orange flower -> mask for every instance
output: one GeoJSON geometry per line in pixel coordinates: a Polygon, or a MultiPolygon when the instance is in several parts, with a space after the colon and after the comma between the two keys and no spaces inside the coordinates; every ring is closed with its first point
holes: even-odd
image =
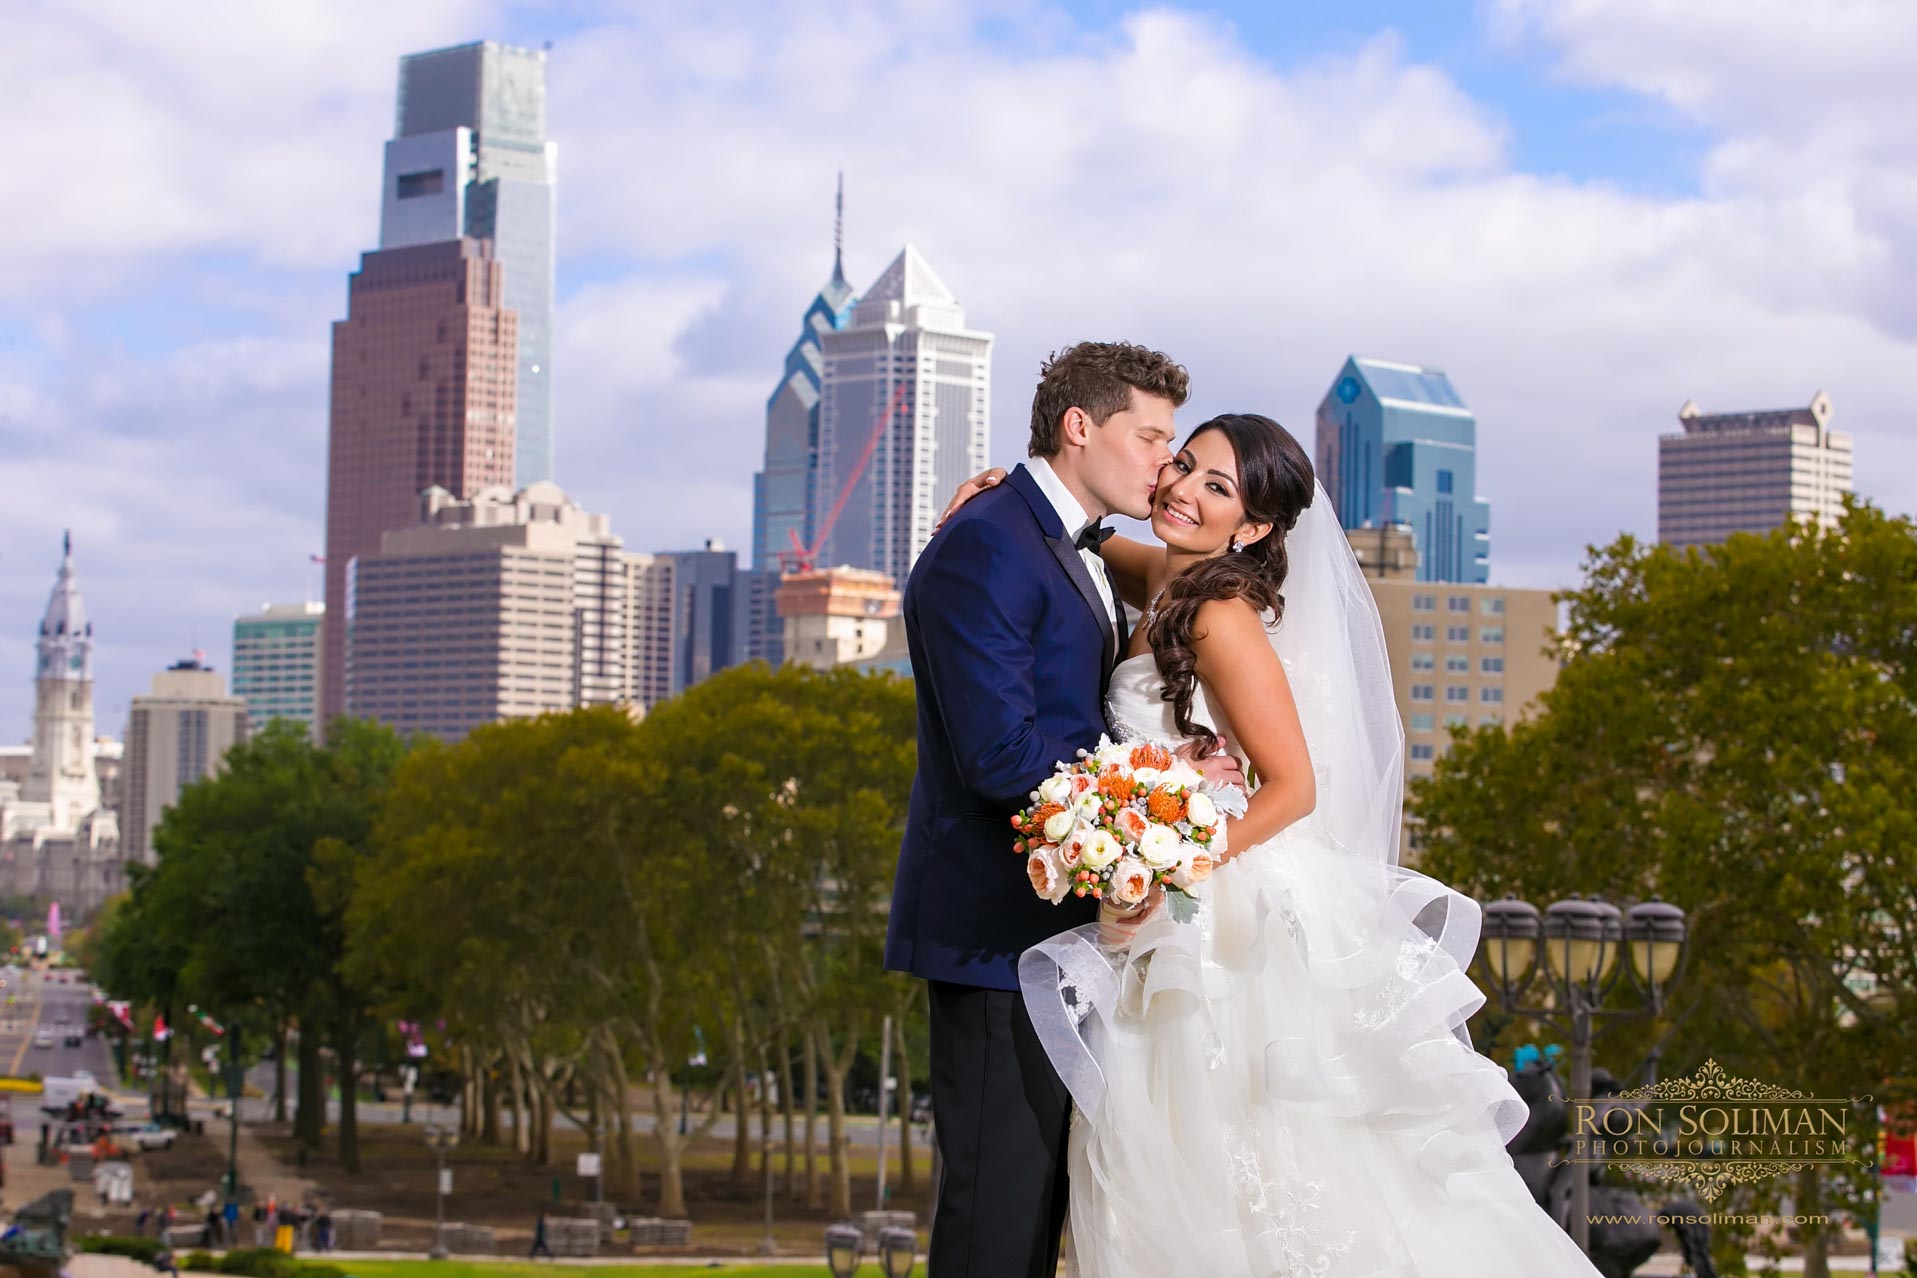
{"type": "Polygon", "coordinates": [[[1053,816],[1065,810],[1062,805],[1054,803],[1043,803],[1034,808],[1026,819],[1025,824],[1027,829],[1042,831],[1047,821],[1053,816]]]}
{"type": "Polygon", "coordinates": [[[1100,774],[1098,781],[1098,789],[1100,793],[1113,800],[1122,803],[1132,799],[1134,783],[1130,773],[1114,767],[1100,774]]]}
{"type": "Polygon", "coordinates": [[[1147,804],[1147,810],[1154,820],[1166,825],[1171,825],[1183,819],[1186,814],[1186,799],[1178,790],[1170,786],[1160,786],[1150,794],[1147,804]]]}
{"type": "Polygon", "coordinates": [[[1173,760],[1171,753],[1164,747],[1148,743],[1134,747],[1130,757],[1130,766],[1135,769],[1146,768],[1163,771],[1171,767],[1173,760]]]}

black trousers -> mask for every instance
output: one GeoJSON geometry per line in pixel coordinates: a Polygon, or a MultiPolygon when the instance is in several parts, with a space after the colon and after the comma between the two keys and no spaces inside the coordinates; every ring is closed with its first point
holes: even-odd
{"type": "Polygon", "coordinates": [[[942,1167],[929,1250],[928,1278],[1054,1278],[1068,1199],[1066,1153],[1071,1099],[1040,1044],[1019,993],[930,982],[931,1084],[936,1139],[942,1167]]]}

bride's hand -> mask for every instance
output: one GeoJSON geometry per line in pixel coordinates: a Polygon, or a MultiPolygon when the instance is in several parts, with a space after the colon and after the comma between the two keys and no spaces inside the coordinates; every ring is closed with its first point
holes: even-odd
{"type": "Polygon", "coordinates": [[[1109,901],[1101,901],[1098,916],[1101,943],[1116,946],[1129,944],[1139,926],[1157,912],[1165,898],[1165,891],[1162,885],[1154,885],[1143,903],[1128,910],[1109,901]]]}
{"type": "Polygon", "coordinates": [[[1234,786],[1242,790],[1248,788],[1242,765],[1236,757],[1224,751],[1228,740],[1221,734],[1218,739],[1219,748],[1217,752],[1205,758],[1196,757],[1196,742],[1188,741],[1179,747],[1176,753],[1190,763],[1213,786],[1234,786]]]}
{"type": "Polygon", "coordinates": [[[993,467],[961,483],[950,502],[941,514],[934,528],[935,533],[949,517],[974,497],[1004,480],[1008,473],[1003,467],[993,467]]]}

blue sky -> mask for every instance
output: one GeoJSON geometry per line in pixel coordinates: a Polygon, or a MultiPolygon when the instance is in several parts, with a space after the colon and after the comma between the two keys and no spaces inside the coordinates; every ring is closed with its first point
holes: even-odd
{"type": "Polygon", "coordinates": [[[746,540],[762,408],[810,295],[829,271],[833,177],[847,171],[847,271],[863,289],[908,239],[921,248],[995,347],[993,460],[1016,461],[1031,378],[1047,349],[1087,336],[1126,336],[1172,350],[1195,375],[1187,421],[1230,407],[1270,412],[1308,438],[1312,409],[1347,352],[1443,366],[1480,418],[1481,494],[1492,502],[1494,580],[1545,587],[1573,582],[1585,545],[1653,528],[1655,439],[1689,397],[1710,408],[1778,407],[1827,390],[1857,443],[1859,488],[1897,511],[1916,506],[1917,198],[1900,175],[1917,169],[1917,113],[1900,52],[1917,46],[1917,11],[1889,0],[1837,0],[1813,10],[1775,0],[1549,0],[1142,7],[1106,0],[656,6],[605,1],[208,1],[191,26],[135,0],[26,0],[0,56],[0,124],[15,141],[0,196],[0,625],[0,740],[27,733],[33,632],[69,525],[98,631],[100,729],[114,734],[154,671],[198,646],[224,669],[235,614],[301,594],[321,536],[328,324],[343,315],[347,274],[376,237],[378,171],[400,53],[481,38],[552,43],[550,128],[560,148],[560,308],[555,366],[561,483],[640,550],[746,540]]]}

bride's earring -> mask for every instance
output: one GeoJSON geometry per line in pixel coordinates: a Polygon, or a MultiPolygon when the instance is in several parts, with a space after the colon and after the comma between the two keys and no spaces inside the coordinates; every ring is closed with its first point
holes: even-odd
{"type": "Polygon", "coordinates": [[[1234,539],[1231,544],[1231,550],[1235,553],[1242,552],[1245,547],[1244,542],[1238,539],[1234,539]]]}

